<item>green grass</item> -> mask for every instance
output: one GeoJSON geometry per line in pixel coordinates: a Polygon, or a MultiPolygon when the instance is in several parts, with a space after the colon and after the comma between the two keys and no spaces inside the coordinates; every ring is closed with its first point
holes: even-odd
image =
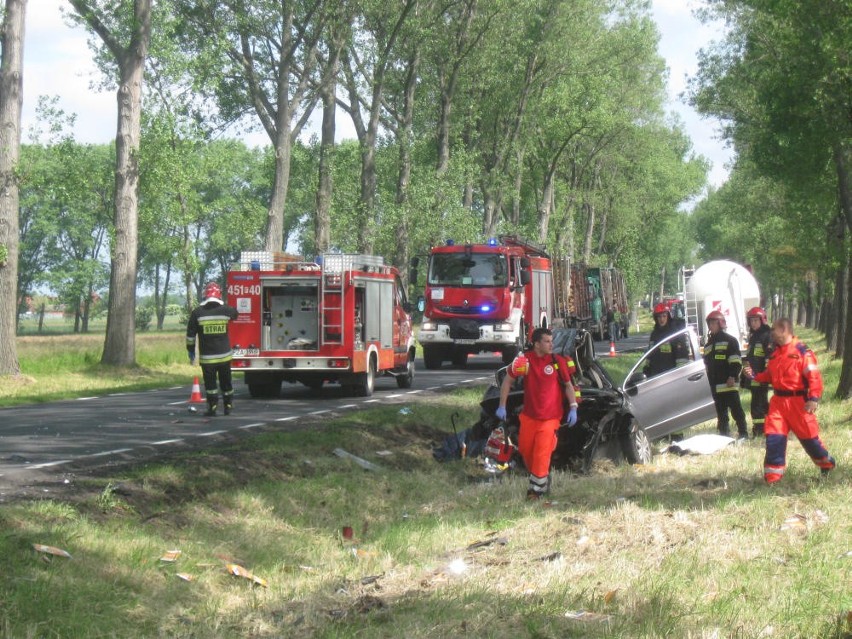
{"type": "MultiPolygon", "coordinates": [[[[295,432],[269,432],[162,462],[74,479],[65,497],[0,505],[0,550],[4,571],[0,587],[0,637],[491,637],[498,638],[624,637],[842,638],[851,636],[852,521],[850,403],[826,399],[819,411],[824,440],[841,465],[827,481],[818,481],[818,473],[794,439],[789,446],[789,472],[780,485],[767,489],[761,478],[762,448],[757,441],[707,457],[658,456],[647,468],[598,462],[587,477],[557,473],[550,503],[525,502],[526,479],[521,473],[497,480],[485,474],[475,459],[439,464],[431,461],[430,445],[450,432],[450,414],[460,412],[463,424],[475,422],[481,390],[471,389],[411,402],[405,415],[397,405],[352,413],[333,420],[306,422],[295,432]],[[371,473],[331,454],[338,446],[383,467],[371,473]],[[74,558],[44,561],[32,543],[62,547],[74,558]],[[266,582],[267,588],[226,572],[225,563],[238,563],[266,582]],[[183,551],[176,563],[160,562],[161,555],[174,548],[183,551]],[[565,615],[577,610],[599,615],[582,622],[565,615]],[[341,539],[342,526],[354,527],[354,541],[341,539]]],[[[840,363],[819,352],[828,390],[836,387],[840,363]]],[[[823,345],[806,332],[806,340],[819,349],[823,345]]]]}
{"type": "Polygon", "coordinates": [[[0,407],[50,401],[111,392],[144,390],[192,383],[193,376],[201,374],[199,366],[190,366],[186,355],[184,331],[142,332],[136,335],[137,357],[135,367],[118,369],[100,364],[105,335],[98,333],[63,335],[18,336],[17,347],[21,375],[0,377],[0,407]]]}

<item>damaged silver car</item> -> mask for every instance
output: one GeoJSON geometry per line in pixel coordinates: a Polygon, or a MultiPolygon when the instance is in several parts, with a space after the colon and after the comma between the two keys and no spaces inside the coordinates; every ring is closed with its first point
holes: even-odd
{"type": "MultiPolygon", "coordinates": [[[[605,456],[617,461],[623,459],[636,464],[650,463],[653,453],[652,442],[715,418],[715,409],[696,335],[692,329],[685,328],[666,338],[644,354],[631,369],[621,385],[616,384],[596,357],[591,333],[576,329],[557,329],[553,331],[555,353],[572,357],[577,367],[575,379],[582,390],[577,424],[571,428],[564,426],[559,430],[557,447],[553,457],[553,466],[586,472],[596,457],[605,456]],[[686,364],[650,376],[645,373],[647,361],[656,349],[670,347],[673,340],[679,340],[687,346],[686,364]]],[[[516,432],[519,425],[518,417],[523,405],[523,378],[513,384],[507,403],[507,425],[510,432],[516,432]]],[[[499,389],[506,372],[505,366],[497,371],[495,382],[486,392],[481,404],[483,416],[495,421],[494,413],[499,402],[499,389]]]]}

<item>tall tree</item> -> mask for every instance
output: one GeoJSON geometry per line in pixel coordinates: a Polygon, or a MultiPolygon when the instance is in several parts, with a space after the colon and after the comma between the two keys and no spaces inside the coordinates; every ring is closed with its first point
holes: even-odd
{"type": "Polygon", "coordinates": [[[100,40],[117,76],[117,96],[118,108],[116,148],[114,234],[111,252],[110,289],[105,342],[101,362],[109,365],[128,366],[135,365],[135,320],[138,238],[138,160],[141,131],[142,88],[145,64],[151,39],[151,24],[152,0],[122,0],[118,3],[107,0],[69,0],[76,11],[75,19],[89,28],[100,40]]]}
{"type": "Polygon", "coordinates": [[[20,153],[23,67],[23,49],[26,0],[6,0],[2,20],[2,59],[0,63],[0,375],[19,375],[20,369],[16,346],[16,335],[18,302],[17,289],[19,230],[18,210],[19,204],[19,190],[16,172],[20,153]]]}
{"type": "MultiPolygon", "coordinates": [[[[812,202],[809,227],[826,227],[839,211],[845,217],[847,226],[852,224],[852,180],[849,175],[852,162],[852,78],[849,61],[849,45],[852,33],[848,0],[828,0],[814,4],[783,0],[706,0],[710,10],[728,21],[730,31],[724,42],[701,55],[699,73],[692,83],[691,99],[701,112],[720,116],[727,124],[725,134],[740,152],[747,151],[750,159],[764,175],[783,181],[788,188],[797,190],[812,202]],[[828,188],[833,206],[814,206],[828,188]],[[833,174],[830,183],[825,179],[829,170],[833,174]]],[[[844,358],[837,395],[845,398],[852,397],[852,358],[844,358]]],[[[852,349],[852,323],[846,321],[845,351],[852,349]]],[[[799,243],[813,243],[814,235],[800,234],[799,243]]],[[[805,291],[808,282],[803,280],[798,288],[805,291]]]]}
{"type": "Polygon", "coordinates": [[[277,252],[287,245],[284,220],[290,176],[292,148],[319,99],[315,87],[322,83],[317,81],[318,48],[325,29],[327,0],[260,0],[250,3],[239,0],[179,0],[187,20],[187,44],[197,52],[199,88],[215,96],[221,118],[232,123],[251,113],[255,116],[268,136],[275,152],[274,185],[269,204],[264,249],[277,252]]]}
{"type": "Polygon", "coordinates": [[[403,36],[403,29],[418,0],[403,0],[398,4],[391,4],[377,0],[361,0],[359,23],[360,37],[354,38],[342,55],[343,72],[349,100],[343,107],[352,119],[361,149],[361,165],[359,211],[360,226],[359,233],[359,250],[369,253],[373,251],[375,242],[376,154],[383,100],[387,77],[392,65],[396,64],[400,56],[398,45],[403,36]]]}

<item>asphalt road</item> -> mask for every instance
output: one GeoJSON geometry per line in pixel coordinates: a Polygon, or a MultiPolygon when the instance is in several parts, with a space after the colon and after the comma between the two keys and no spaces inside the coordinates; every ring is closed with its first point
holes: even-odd
{"type": "MultiPolygon", "coordinates": [[[[271,429],[291,430],[310,422],[376,406],[428,400],[430,394],[444,392],[462,386],[488,386],[501,363],[499,357],[489,353],[470,357],[466,369],[454,369],[447,363],[439,371],[427,371],[419,360],[412,389],[399,389],[391,376],[377,378],[373,397],[355,398],[345,395],[338,385],[327,385],[318,393],[298,384],[284,384],[279,399],[251,399],[242,380],[235,380],[235,410],[231,416],[203,417],[206,404],[190,404],[192,380],[185,386],[137,393],[121,393],[42,404],[0,409],[0,503],[12,498],[50,492],[72,481],[76,474],[88,468],[139,462],[183,448],[202,448],[218,441],[271,429]]],[[[647,335],[637,335],[616,343],[616,351],[643,349],[647,342],[647,335]]],[[[609,342],[597,342],[595,351],[600,358],[609,354],[609,342]]]]}
{"type": "Polygon", "coordinates": [[[299,384],[284,384],[279,399],[251,399],[241,379],[235,379],[234,412],[229,416],[204,417],[205,404],[190,404],[192,380],[185,386],[135,393],[121,393],[42,404],[0,409],[0,503],[23,493],[31,496],[36,492],[50,493],[52,486],[72,481],[76,473],[85,468],[138,461],[181,448],[206,446],[216,440],[272,429],[290,429],[313,419],[323,419],[376,406],[428,400],[428,395],[470,385],[487,386],[501,364],[499,356],[482,354],[470,357],[466,369],[454,369],[447,363],[439,371],[427,371],[419,360],[412,389],[399,389],[393,377],[378,377],[372,397],[356,398],[346,395],[338,385],[328,385],[317,393],[299,384]]]}

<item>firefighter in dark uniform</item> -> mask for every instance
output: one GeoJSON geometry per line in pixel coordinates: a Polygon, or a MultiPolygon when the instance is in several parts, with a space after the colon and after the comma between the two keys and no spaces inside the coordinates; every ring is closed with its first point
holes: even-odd
{"type": "Polygon", "coordinates": [[[717,427],[720,435],[729,436],[729,410],[737,426],[739,440],[748,440],[747,425],[739,394],[739,379],[743,367],[738,339],[725,332],[726,324],[724,315],[718,310],[708,314],[706,321],[710,335],[704,349],[704,361],[718,418],[717,427]]]}
{"type": "Polygon", "coordinates": [[[216,416],[220,392],[223,399],[224,415],[230,414],[233,408],[233,391],[231,369],[232,353],[228,331],[228,323],[237,317],[237,309],[223,304],[221,289],[217,283],[208,283],[204,289],[203,302],[191,312],[187,326],[186,343],[190,363],[194,365],[196,354],[196,341],[198,341],[199,360],[202,370],[208,407],[205,416],[216,416]]]}
{"type": "Polygon", "coordinates": [[[804,449],[825,477],[836,467],[836,462],[820,440],[818,422],[815,415],[823,390],[823,382],[814,352],[792,334],[792,324],[788,318],[780,318],[773,323],[771,333],[776,347],[771,354],[765,371],[756,374],[747,366],[744,373],[760,382],[769,382],[774,390],[765,424],[765,441],[764,480],[771,485],[781,480],[786,470],[786,452],[789,430],[793,431],[804,449]]]}
{"type": "MultiPolygon", "coordinates": [[[[764,309],[759,307],[754,307],[747,312],[749,328],[748,350],[746,357],[746,362],[755,375],[766,369],[767,359],[772,349],[771,331],[767,321],[767,315],[764,309]]],[[[752,423],[752,434],[755,438],[763,436],[765,420],[769,405],[768,395],[769,387],[768,382],[758,382],[743,376],[751,393],[750,412],[752,423]]]]}
{"type": "MultiPolygon", "coordinates": [[[[650,354],[643,369],[644,374],[649,377],[656,375],[687,363],[689,351],[685,335],[664,343],[650,354]]],[[[665,304],[661,303],[655,306],[653,315],[655,321],[655,325],[650,335],[648,351],[681,328],[673,320],[669,309],[665,304]]]]}

